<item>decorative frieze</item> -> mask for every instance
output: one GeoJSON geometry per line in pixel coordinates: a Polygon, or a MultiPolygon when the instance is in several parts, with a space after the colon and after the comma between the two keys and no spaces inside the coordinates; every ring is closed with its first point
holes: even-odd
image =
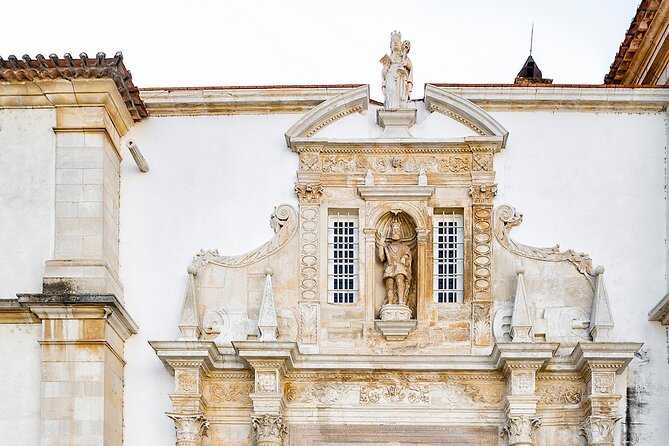
{"type": "Polygon", "coordinates": [[[253,392],[254,383],[246,382],[234,382],[232,383],[215,383],[210,385],[209,392],[209,402],[213,404],[220,404],[233,403],[237,405],[251,405],[252,403],[249,394],[253,392]]]}
{"type": "Polygon", "coordinates": [[[546,405],[555,405],[559,406],[576,405],[580,404],[583,399],[584,387],[583,383],[578,381],[574,382],[566,381],[549,381],[539,380],[537,383],[536,393],[540,397],[539,404],[546,405]]]}
{"type": "Polygon", "coordinates": [[[167,413],[167,416],[173,420],[175,424],[176,436],[176,446],[201,446],[202,442],[202,436],[205,435],[209,427],[209,423],[202,413],[167,413]]]}
{"type": "Polygon", "coordinates": [[[360,387],[360,398],[359,400],[361,404],[400,403],[405,402],[410,404],[421,405],[426,405],[430,403],[430,389],[428,385],[406,384],[393,383],[388,385],[364,384],[360,387]]]}
{"type": "Polygon", "coordinates": [[[426,156],[402,155],[338,155],[323,155],[321,171],[325,173],[356,174],[371,172],[378,174],[417,174],[422,171],[428,173],[464,173],[472,170],[472,154],[457,154],[426,156]]]}

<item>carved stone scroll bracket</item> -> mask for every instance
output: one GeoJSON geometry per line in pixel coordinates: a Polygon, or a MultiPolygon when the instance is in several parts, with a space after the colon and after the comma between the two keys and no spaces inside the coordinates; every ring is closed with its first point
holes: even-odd
{"type": "Polygon", "coordinates": [[[540,417],[525,415],[519,416],[509,416],[504,426],[502,434],[507,438],[509,446],[535,446],[535,435],[536,429],[540,426],[541,422],[540,417]]]}
{"type": "Polygon", "coordinates": [[[297,231],[298,218],[296,210],[291,205],[283,204],[276,207],[270,218],[270,225],[276,234],[272,239],[253,251],[237,256],[220,256],[217,249],[206,251],[202,250],[194,256],[192,265],[199,273],[209,263],[232,268],[250,265],[258,262],[266,258],[275,253],[285,246],[293,237],[297,231]]]}
{"type": "Polygon", "coordinates": [[[253,433],[256,440],[256,446],[282,446],[284,438],[287,432],[287,428],[282,416],[278,415],[263,414],[261,415],[253,415],[252,418],[253,433]]]}
{"type": "Polygon", "coordinates": [[[506,205],[501,205],[495,210],[494,232],[497,239],[502,246],[513,254],[523,257],[538,260],[550,262],[558,262],[567,261],[573,264],[581,274],[582,274],[592,283],[593,268],[591,259],[587,254],[576,252],[573,250],[560,251],[559,245],[549,248],[538,248],[522,244],[510,238],[509,234],[512,229],[522,223],[523,215],[516,212],[513,207],[506,205]]]}
{"type": "Polygon", "coordinates": [[[209,423],[202,413],[177,413],[167,412],[166,415],[174,421],[176,433],[176,446],[200,446],[202,443],[202,436],[205,435],[209,427],[209,423]]]}

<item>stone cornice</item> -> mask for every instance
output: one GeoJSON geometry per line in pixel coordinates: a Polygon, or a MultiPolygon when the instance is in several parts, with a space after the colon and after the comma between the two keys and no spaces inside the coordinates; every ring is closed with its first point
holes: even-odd
{"type": "Polygon", "coordinates": [[[668,292],[649,313],[649,321],[656,321],[660,322],[665,325],[669,325],[669,294],[668,292]]]}
{"type": "Polygon", "coordinates": [[[154,117],[167,116],[179,116],[257,114],[288,113],[297,113],[310,110],[331,98],[348,92],[361,85],[325,85],[321,86],[232,87],[172,88],[141,89],[140,94],[150,115],[154,117]]]}
{"type": "Polygon", "coordinates": [[[235,372],[250,367],[239,359],[258,363],[263,361],[284,363],[287,371],[294,373],[324,373],[330,371],[348,370],[352,372],[389,371],[450,372],[467,373],[502,373],[509,368],[524,368],[562,374],[582,374],[588,366],[598,365],[603,367],[609,365],[611,369],[621,373],[642,345],[637,343],[581,343],[567,356],[554,356],[559,344],[553,343],[508,343],[496,344],[490,354],[470,355],[351,355],[329,354],[301,354],[293,342],[238,341],[233,343],[238,355],[222,354],[212,341],[152,341],[149,342],[165,365],[170,371],[176,366],[203,366],[205,373],[235,372]]]}
{"type": "Polygon", "coordinates": [[[0,300],[0,324],[33,324],[41,322],[39,318],[27,308],[18,303],[17,299],[9,299],[7,300],[0,300]]]}
{"type": "Polygon", "coordinates": [[[372,152],[376,154],[389,153],[396,153],[399,147],[405,153],[461,153],[484,152],[497,152],[502,148],[503,138],[498,136],[473,136],[467,137],[444,139],[395,138],[381,139],[370,138],[366,139],[357,138],[353,139],[338,138],[338,139],[299,137],[291,138],[291,147],[295,152],[346,153],[367,153],[372,152]]]}
{"type": "Polygon", "coordinates": [[[138,327],[122,305],[114,295],[84,294],[18,294],[18,303],[31,312],[39,319],[73,319],[106,318],[111,326],[124,341],[131,335],[137,333],[138,327]]]}
{"type": "Polygon", "coordinates": [[[367,110],[369,102],[369,85],[364,85],[327,100],[310,111],[294,124],[285,134],[286,142],[289,147],[295,150],[292,142],[297,139],[312,136],[323,128],[337,120],[342,118],[352,113],[363,112],[367,110]]]}
{"type": "Polygon", "coordinates": [[[669,89],[661,86],[636,88],[627,86],[560,85],[534,86],[445,84],[436,84],[441,89],[462,96],[487,111],[551,111],[582,112],[602,111],[615,112],[657,112],[665,110],[669,102],[669,89]]]}
{"type": "Polygon", "coordinates": [[[104,107],[119,134],[124,135],[133,124],[133,119],[117,89],[113,80],[108,78],[92,79],[85,79],[37,79],[30,82],[0,82],[0,108],[54,108],[69,107],[73,108],[90,107],[104,107]]]}
{"type": "Polygon", "coordinates": [[[446,90],[436,87],[433,85],[425,84],[425,108],[433,112],[439,112],[456,120],[466,125],[482,136],[491,136],[502,137],[501,148],[505,147],[509,132],[505,128],[484,110],[469,100],[446,90]]]}
{"type": "Polygon", "coordinates": [[[117,52],[113,58],[107,58],[104,52],[98,52],[95,58],[89,58],[86,53],[81,53],[78,59],[73,58],[68,52],[62,59],[52,53],[47,59],[39,53],[34,60],[26,54],[20,59],[13,55],[9,56],[7,61],[0,57],[0,81],[6,81],[10,83],[36,82],[60,79],[66,80],[95,79],[106,78],[112,80],[114,86],[120,97],[121,102],[135,121],[139,121],[143,117],[147,116],[146,109],[132,80],[132,76],[123,63],[123,56],[121,52],[117,52]]]}

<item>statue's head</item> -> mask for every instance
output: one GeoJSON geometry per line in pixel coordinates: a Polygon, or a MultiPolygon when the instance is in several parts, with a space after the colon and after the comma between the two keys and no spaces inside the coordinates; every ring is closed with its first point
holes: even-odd
{"type": "Polygon", "coordinates": [[[395,241],[400,240],[401,236],[401,225],[399,221],[395,219],[392,220],[390,230],[391,228],[390,234],[390,238],[395,241]]]}
{"type": "Polygon", "coordinates": [[[402,46],[401,33],[398,31],[394,31],[391,33],[391,37],[390,48],[391,52],[399,52],[402,50],[402,46]]]}

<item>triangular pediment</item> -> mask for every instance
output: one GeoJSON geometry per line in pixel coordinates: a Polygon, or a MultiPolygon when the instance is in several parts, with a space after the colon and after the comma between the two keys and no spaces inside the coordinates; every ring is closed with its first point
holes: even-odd
{"type": "MultiPolygon", "coordinates": [[[[416,118],[410,129],[410,134],[401,139],[412,139],[416,142],[422,139],[452,141],[468,139],[474,137],[481,140],[489,138],[503,148],[508,135],[507,130],[489,114],[471,101],[432,85],[426,85],[424,100],[410,101],[410,108],[416,111],[416,118]]],[[[370,102],[368,86],[361,86],[323,102],[307,113],[286,132],[286,142],[293,149],[295,144],[312,141],[365,140],[389,139],[384,135],[384,129],[378,123],[378,112],[384,108],[370,102]]]]}

